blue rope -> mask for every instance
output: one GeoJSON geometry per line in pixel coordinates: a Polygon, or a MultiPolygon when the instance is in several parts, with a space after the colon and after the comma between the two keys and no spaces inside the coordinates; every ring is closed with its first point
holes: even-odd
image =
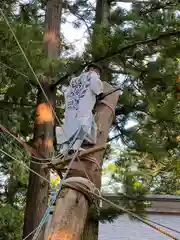
{"type": "MultiPolygon", "coordinates": [[[[47,217],[49,217],[51,209],[51,208],[54,204],[55,203],[59,193],[60,193],[60,192],[62,188],[63,183],[67,176],[71,167],[72,163],[74,162],[74,158],[72,158],[69,164],[65,174],[63,178],[60,181],[57,192],[55,193],[54,197],[52,197],[51,201],[42,219],[41,220],[41,221],[38,228],[37,229],[35,233],[35,235],[34,235],[32,240],[36,240],[38,237],[42,227],[45,223],[46,221],[47,223],[47,217]]],[[[79,151],[77,150],[75,154],[79,151]]]]}

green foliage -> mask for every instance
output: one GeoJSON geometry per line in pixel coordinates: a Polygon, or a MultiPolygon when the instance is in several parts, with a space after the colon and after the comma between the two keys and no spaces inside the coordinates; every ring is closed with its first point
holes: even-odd
{"type": "Polygon", "coordinates": [[[21,239],[21,230],[20,226],[22,226],[23,222],[23,212],[20,211],[11,205],[9,204],[4,205],[6,206],[0,205],[0,223],[1,221],[0,230],[0,239],[3,240],[17,240],[21,239]]]}
{"type": "MultiPolygon", "coordinates": [[[[93,6],[86,0],[76,0],[67,10],[75,15],[74,27],[79,28],[82,24],[86,24],[88,35],[88,42],[85,50],[82,54],[74,55],[74,46],[62,50],[60,59],[46,59],[43,52],[44,12],[47,1],[34,1],[28,4],[21,4],[19,12],[15,11],[19,3],[13,0],[8,0],[2,7],[7,16],[14,31],[37,76],[40,80],[46,75],[56,74],[59,79],[69,72],[80,73],[79,67],[94,57],[96,59],[103,58],[103,64],[108,65],[112,76],[108,80],[116,86],[120,84],[123,88],[117,107],[118,112],[111,131],[116,137],[114,141],[119,140],[114,147],[111,141],[104,157],[107,163],[111,155],[117,163],[115,164],[110,163],[108,167],[104,169],[104,173],[112,176],[111,181],[122,184],[124,198],[121,204],[126,207],[139,213],[139,215],[148,204],[139,200],[145,193],[180,194],[179,185],[179,144],[178,137],[180,130],[180,120],[179,115],[180,105],[175,93],[176,80],[180,73],[179,65],[180,51],[179,31],[180,27],[180,17],[176,11],[180,9],[179,1],[175,0],[162,2],[154,0],[150,3],[133,3],[130,12],[117,5],[115,0],[111,2],[109,25],[105,27],[94,23],[95,10],[93,6]],[[133,127],[129,128],[127,124],[131,119],[137,124],[133,127]]],[[[0,21],[0,44],[1,48],[0,77],[0,122],[18,134],[26,141],[32,139],[37,89],[37,83],[34,77],[4,21],[1,16],[0,21]]],[[[0,183],[0,220],[3,224],[0,228],[0,239],[8,240],[21,238],[23,214],[27,185],[27,171],[20,164],[1,153],[0,158],[0,172],[4,179],[0,183]]],[[[24,163],[29,164],[29,155],[7,135],[1,134],[0,139],[2,148],[24,163]]],[[[100,213],[99,220],[104,221],[111,221],[121,213],[107,207],[100,213]]],[[[60,98],[57,111],[62,117],[64,106],[60,98]]],[[[51,183],[52,190],[56,189],[58,178],[51,183]]],[[[64,22],[68,20],[67,15],[63,15],[64,22]]],[[[64,84],[68,84],[69,79],[65,79],[64,84]]]]}

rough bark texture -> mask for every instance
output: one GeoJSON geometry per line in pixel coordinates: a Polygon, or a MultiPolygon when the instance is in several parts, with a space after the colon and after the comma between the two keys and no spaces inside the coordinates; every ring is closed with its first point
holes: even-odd
{"type": "MultiPolygon", "coordinates": [[[[60,198],[56,204],[56,208],[53,215],[51,222],[49,226],[49,236],[48,240],[59,240],[57,239],[66,240],[80,240],[82,236],[83,230],[85,223],[88,210],[88,203],[86,199],[83,195],[76,191],[67,188],[65,188],[60,196],[60,198]]],[[[114,115],[111,109],[107,105],[101,104],[96,108],[97,115],[96,116],[96,121],[98,128],[97,142],[96,146],[100,146],[106,143],[108,137],[109,129],[112,123],[114,115]]],[[[101,181],[101,169],[98,169],[97,165],[91,162],[87,161],[82,161],[77,170],[77,164],[74,164],[68,176],[69,177],[79,176],[87,178],[86,174],[84,173],[84,169],[92,182],[96,183],[99,188],[101,181]]],[[[119,92],[116,92],[111,95],[105,98],[106,101],[112,108],[114,111],[119,97],[119,92]]],[[[97,163],[102,167],[103,160],[104,150],[99,151],[99,152],[91,154],[90,156],[96,159],[97,163]]],[[[108,83],[104,83],[104,88],[106,92],[112,89],[112,88],[108,83]]]]}
{"type": "Polygon", "coordinates": [[[90,219],[87,219],[84,229],[83,236],[82,234],[82,239],[80,240],[93,240],[98,239],[98,228],[99,224],[98,221],[90,219]]]}
{"type": "Polygon", "coordinates": [[[109,25],[107,24],[109,24],[110,8],[110,1],[106,0],[97,0],[96,9],[95,24],[109,25]]]}
{"type": "MultiPolygon", "coordinates": [[[[37,99],[36,113],[34,133],[34,146],[39,153],[46,158],[51,157],[53,148],[54,132],[54,117],[51,106],[55,106],[56,89],[51,90],[50,86],[54,80],[54,76],[52,70],[51,73],[42,80],[42,86],[51,104],[49,103],[40,89],[39,88],[37,99]]],[[[47,207],[48,199],[48,192],[49,186],[47,182],[38,176],[31,172],[30,171],[25,214],[24,221],[23,237],[25,237],[38,226],[44,214],[47,207]]],[[[59,42],[60,24],[62,8],[62,1],[58,0],[47,0],[46,15],[45,25],[44,46],[44,53],[46,57],[55,58],[59,57],[59,42]]],[[[38,165],[31,162],[30,167],[39,174],[48,180],[49,180],[49,169],[42,169],[41,165],[38,165]]],[[[41,240],[44,238],[44,228],[39,238],[41,240]]],[[[33,235],[31,235],[27,240],[32,239],[33,235]]]]}
{"type": "Polygon", "coordinates": [[[81,234],[83,230],[85,221],[87,216],[88,208],[88,202],[85,198],[83,194],[79,193],[78,192],[71,189],[65,188],[67,189],[63,189],[61,193],[61,197],[57,200],[55,214],[54,212],[52,223],[49,228],[49,235],[48,240],[59,240],[57,239],[66,240],[80,240],[81,234]]]}
{"type": "MultiPolygon", "coordinates": [[[[110,1],[106,0],[97,0],[96,7],[95,21],[95,25],[108,26],[109,22],[110,12],[110,1]]],[[[83,240],[98,240],[98,232],[99,222],[96,220],[93,221],[92,219],[88,218],[87,217],[87,221],[84,230],[83,236],[83,240]]],[[[101,66],[103,70],[103,72],[101,75],[102,82],[103,81],[110,81],[111,79],[111,74],[108,73],[108,67],[107,69],[108,63],[104,64],[104,62],[101,66]]],[[[101,186],[101,176],[102,174],[100,172],[99,176],[96,177],[96,183],[95,181],[96,187],[97,185],[100,190],[101,186]]],[[[93,46],[96,45],[96,33],[98,37],[98,35],[94,29],[93,36],[93,43],[92,41],[93,46]]],[[[102,56],[97,55],[94,51],[94,54],[93,59],[96,60],[100,58],[102,56]]]]}

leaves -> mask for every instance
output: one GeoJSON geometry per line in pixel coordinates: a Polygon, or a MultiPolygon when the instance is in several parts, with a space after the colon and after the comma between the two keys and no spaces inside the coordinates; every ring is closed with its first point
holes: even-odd
{"type": "MultiPolygon", "coordinates": [[[[60,78],[71,72],[81,73],[80,67],[92,59],[92,55],[98,59],[102,58],[105,65],[109,64],[114,71],[108,81],[116,86],[121,85],[121,94],[117,108],[117,116],[111,129],[113,134],[119,136],[110,142],[104,158],[107,165],[104,169],[104,174],[109,176],[112,183],[108,186],[113,189],[112,185],[117,183],[117,190],[121,190],[125,196],[123,203],[126,207],[139,212],[146,207],[148,203],[140,203],[139,199],[146,193],[179,194],[179,145],[180,120],[179,116],[180,106],[175,93],[176,80],[180,73],[179,65],[180,53],[179,31],[180,27],[179,15],[174,12],[179,9],[179,1],[153,1],[149,3],[132,3],[132,9],[128,11],[118,6],[116,2],[112,2],[108,26],[94,25],[95,10],[93,5],[84,0],[76,0],[69,8],[65,9],[63,18],[68,22],[68,16],[69,12],[73,13],[77,19],[73,22],[74,27],[78,28],[85,23],[93,37],[88,37],[85,52],[76,54],[72,43],[69,49],[63,48],[59,59],[46,59],[43,53],[44,13],[46,2],[39,1],[20,5],[20,12],[14,12],[14,6],[19,6],[17,1],[9,0],[3,7],[22,47],[39,80],[45,75],[56,74],[57,78],[60,78]],[[177,34],[162,37],[163,33],[176,32],[177,34]],[[128,127],[130,121],[134,126],[128,127]]],[[[14,39],[3,20],[0,20],[0,52],[1,56],[0,71],[0,122],[21,136],[25,140],[32,139],[37,89],[37,83],[14,39]]],[[[0,170],[4,180],[0,182],[1,193],[0,200],[0,219],[3,223],[0,238],[4,240],[21,239],[20,235],[22,223],[28,173],[20,164],[1,154],[0,163],[0,170]]],[[[0,134],[1,147],[24,163],[29,164],[29,155],[7,135],[0,134]]],[[[103,221],[107,220],[111,221],[120,214],[112,209],[105,209],[99,218],[103,221]]],[[[59,117],[63,116],[64,106],[61,98],[58,102],[59,117]]],[[[60,178],[53,178],[51,182],[51,188],[55,191],[60,178]]],[[[61,39],[67,45],[66,40],[62,34],[61,39]]],[[[69,79],[65,79],[63,83],[67,86],[69,79]]]]}

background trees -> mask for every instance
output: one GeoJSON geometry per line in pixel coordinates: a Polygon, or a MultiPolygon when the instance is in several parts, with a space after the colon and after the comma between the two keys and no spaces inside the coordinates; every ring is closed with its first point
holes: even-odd
{"type": "MultiPolygon", "coordinates": [[[[62,49],[60,58],[56,60],[46,60],[43,53],[43,42],[45,1],[33,1],[27,4],[21,4],[17,1],[9,1],[1,6],[12,26],[20,43],[40,80],[48,72],[55,71],[60,84],[67,84],[72,72],[78,75],[85,63],[92,60],[92,55],[105,66],[106,80],[115,86],[121,86],[121,94],[116,111],[116,120],[113,124],[109,138],[109,143],[115,154],[109,153],[109,159],[113,156],[113,163],[117,161],[116,165],[111,164],[107,171],[110,176],[113,168],[111,181],[123,183],[123,193],[136,198],[147,192],[160,193],[179,194],[179,137],[180,123],[179,114],[180,106],[177,91],[177,79],[179,75],[179,51],[180,47],[179,40],[180,33],[179,4],[177,0],[167,1],[151,1],[147,3],[134,3],[129,11],[125,9],[116,1],[107,1],[110,11],[102,7],[100,12],[96,12],[96,18],[100,18],[104,14],[109,24],[102,25],[100,21],[94,24],[95,10],[95,5],[89,1],[64,2],[63,22],[69,21],[69,15],[74,14],[73,26],[80,29],[81,25],[86,27],[85,35],[87,39],[84,51],[75,54],[76,47],[68,42],[62,32],[60,45],[62,49]]],[[[0,117],[1,123],[19,135],[31,145],[33,133],[33,122],[38,88],[33,76],[18,48],[2,17],[0,17],[0,43],[1,49],[0,70],[0,117]]],[[[0,165],[1,172],[0,211],[3,224],[0,233],[0,239],[20,239],[27,186],[28,172],[18,163],[1,152],[0,165]]],[[[0,138],[2,149],[25,163],[29,165],[29,154],[15,141],[7,134],[1,132],[0,138]]],[[[58,94],[56,108],[59,119],[63,120],[63,98],[58,94]]],[[[131,207],[138,206],[138,201],[131,207]]]]}

